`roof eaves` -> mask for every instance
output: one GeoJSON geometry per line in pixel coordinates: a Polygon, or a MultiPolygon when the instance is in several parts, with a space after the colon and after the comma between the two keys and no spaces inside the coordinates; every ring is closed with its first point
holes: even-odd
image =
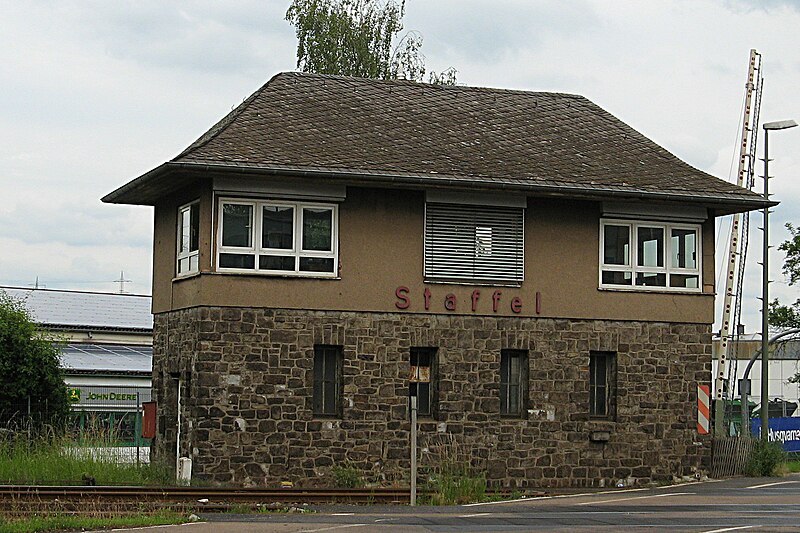
{"type": "Polygon", "coordinates": [[[133,376],[152,377],[152,371],[142,370],[124,370],[102,369],[80,369],[68,367],[61,368],[66,375],[90,375],[110,377],[119,376],[133,376]]]}
{"type": "Polygon", "coordinates": [[[573,184],[559,180],[547,179],[500,178],[485,176],[458,176],[454,175],[367,171],[281,165],[248,164],[239,162],[225,163],[210,161],[168,161],[101,198],[104,203],[155,205],[158,195],[175,190],[192,182],[198,175],[208,176],[234,173],[257,176],[277,176],[307,179],[321,179],[346,181],[353,184],[374,184],[452,188],[476,187],[487,190],[501,190],[511,192],[525,192],[554,196],[605,199],[641,199],[711,204],[720,209],[718,214],[728,214],[778,205],[777,201],[765,201],[760,195],[742,188],[741,193],[733,194],[675,190],[663,190],[657,191],[621,186],[573,184]],[[180,178],[164,180],[168,174],[180,178]]]}
{"type": "Polygon", "coordinates": [[[150,334],[154,331],[152,327],[140,327],[118,326],[84,325],[61,324],[51,323],[42,323],[48,330],[59,331],[101,331],[119,333],[142,334],[150,334]]]}
{"type": "Polygon", "coordinates": [[[364,171],[318,167],[265,166],[236,163],[198,162],[172,162],[167,164],[186,171],[207,173],[220,172],[238,172],[243,174],[285,176],[314,179],[335,179],[357,182],[429,186],[449,188],[459,188],[474,186],[486,189],[496,189],[518,192],[534,192],[547,195],[660,200],[699,203],[711,202],[747,210],[776,206],[780,202],[766,201],[762,196],[745,189],[739,194],[731,194],[690,191],[657,191],[621,186],[570,184],[555,180],[539,180],[535,182],[529,179],[463,176],[389,172],[364,171]]]}

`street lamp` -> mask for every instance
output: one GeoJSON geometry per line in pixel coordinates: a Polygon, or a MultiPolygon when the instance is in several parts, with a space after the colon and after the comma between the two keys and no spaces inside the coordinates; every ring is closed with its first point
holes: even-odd
{"type": "MultiPolygon", "coordinates": [[[[768,346],[769,342],[768,327],[768,315],[769,301],[768,296],[769,282],[768,263],[769,241],[768,234],[769,206],[765,205],[763,212],[763,269],[762,292],[762,338],[761,357],[762,361],[761,382],[761,438],[764,442],[768,442],[768,404],[769,386],[768,382],[769,376],[768,365],[769,359],[768,346]]],[[[781,130],[791,128],[799,125],[793,120],[782,120],[763,124],[764,136],[764,188],[763,192],[765,200],[769,201],[768,183],[769,177],[768,165],[770,160],[768,150],[768,135],[771,130],[781,130]]]]}

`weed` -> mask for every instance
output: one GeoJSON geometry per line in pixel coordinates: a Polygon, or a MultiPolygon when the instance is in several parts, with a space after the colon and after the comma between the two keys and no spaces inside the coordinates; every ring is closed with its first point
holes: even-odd
{"type": "Polygon", "coordinates": [[[436,449],[436,453],[431,452],[431,463],[436,466],[430,467],[426,489],[431,491],[429,498],[424,499],[426,504],[439,505],[451,505],[486,501],[487,482],[482,469],[474,467],[471,463],[471,454],[449,433],[437,443],[429,447],[429,451],[436,449]]]}
{"type": "Polygon", "coordinates": [[[333,465],[330,471],[336,488],[360,488],[364,486],[364,482],[358,469],[353,464],[346,460],[343,465],[333,465]]]}
{"type": "Polygon", "coordinates": [[[250,504],[246,504],[241,503],[235,504],[229,506],[226,512],[232,514],[250,514],[254,512],[254,507],[250,504]]]}

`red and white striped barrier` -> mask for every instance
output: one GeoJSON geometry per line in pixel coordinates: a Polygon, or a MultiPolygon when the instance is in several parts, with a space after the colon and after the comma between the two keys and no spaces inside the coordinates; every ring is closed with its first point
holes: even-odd
{"type": "Polygon", "coordinates": [[[698,411],[697,430],[699,434],[704,435],[709,433],[710,421],[710,385],[698,385],[698,411]]]}

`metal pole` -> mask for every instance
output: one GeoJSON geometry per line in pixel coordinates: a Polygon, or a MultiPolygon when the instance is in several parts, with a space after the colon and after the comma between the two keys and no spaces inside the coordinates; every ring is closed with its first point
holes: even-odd
{"type": "Polygon", "coordinates": [[[411,404],[411,487],[410,506],[416,506],[417,490],[417,396],[410,396],[411,404]]]}
{"type": "Polygon", "coordinates": [[[134,427],[135,433],[134,437],[136,446],[136,464],[138,468],[140,465],[140,438],[141,434],[140,413],[140,393],[137,389],[136,396],[136,404],[135,423],[134,427]]]}
{"type": "MultiPolygon", "coordinates": [[[[762,314],[762,349],[761,389],[761,440],[768,443],[769,368],[768,370],[769,356],[768,350],[769,344],[768,332],[769,286],[769,206],[765,205],[763,212],[763,245],[762,314]]],[[[769,201],[769,176],[768,129],[764,128],[764,200],[769,201]]]]}
{"type": "Polygon", "coordinates": [[[176,480],[180,482],[181,481],[180,474],[181,476],[180,467],[180,444],[181,422],[181,385],[182,379],[179,377],[177,381],[177,416],[176,439],[176,480]]]}

